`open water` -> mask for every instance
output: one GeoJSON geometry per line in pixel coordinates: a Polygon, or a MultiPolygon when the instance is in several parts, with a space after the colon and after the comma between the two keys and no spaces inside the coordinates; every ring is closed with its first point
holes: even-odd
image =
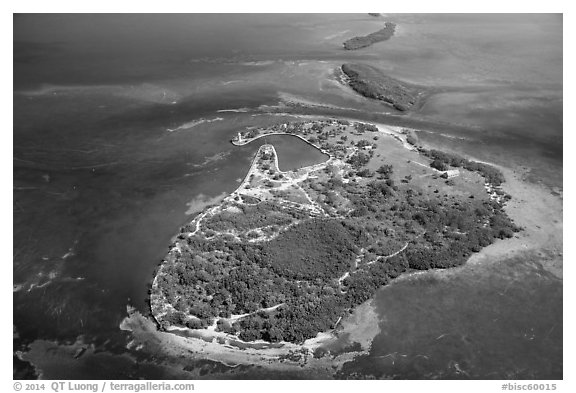
{"type": "MultiPolygon", "coordinates": [[[[367,15],[245,15],[15,15],[14,20],[14,171],[14,350],[27,351],[30,344],[45,342],[58,346],[80,341],[93,344],[100,354],[60,367],[56,358],[37,371],[47,378],[154,378],[171,377],[159,368],[137,366],[143,355],[126,347],[131,337],[118,328],[130,304],[146,314],[149,283],[173,235],[204,206],[233,191],[246,172],[258,144],[235,147],[228,142],[242,128],[295,120],[299,116],[339,116],[426,129],[422,139],[508,166],[526,166],[532,170],[532,180],[562,188],[562,17],[555,15],[393,15],[376,19],[367,15]],[[443,89],[443,93],[432,97],[419,113],[403,116],[377,103],[365,101],[337,82],[333,72],[341,63],[355,61],[375,65],[397,78],[443,89]],[[380,29],[386,19],[399,23],[396,37],[360,51],[345,52],[340,45],[345,39],[380,29]]],[[[538,273],[516,260],[513,280],[507,266],[457,270],[444,279],[434,272],[406,279],[382,289],[376,298],[381,330],[369,355],[346,366],[342,372],[381,377],[412,378],[562,378],[562,280],[538,273]]],[[[282,170],[322,161],[321,153],[294,137],[274,138],[282,170]]],[[[28,375],[29,364],[15,360],[15,376],[28,375]]],[[[271,376],[255,369],[253,377],[271,376]]]]}

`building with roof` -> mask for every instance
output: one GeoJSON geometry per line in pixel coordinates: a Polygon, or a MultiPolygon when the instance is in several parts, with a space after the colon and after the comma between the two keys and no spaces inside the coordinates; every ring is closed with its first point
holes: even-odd
{"type": "Polygon", "coordinates": [[[443,178],[448,179],[453,178],[459,176],[459,170],[455,169],[451,170],[444,171],[444,173],[440,176],[443,178]]]}

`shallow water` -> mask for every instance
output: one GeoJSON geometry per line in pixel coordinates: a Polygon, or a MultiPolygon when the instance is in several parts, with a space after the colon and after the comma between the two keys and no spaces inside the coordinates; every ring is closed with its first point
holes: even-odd
{"type": "Polygon", "coordinates": [[[534,266],[531,260],[523,257],[509,260],[495,266],[466,266],[457,272],[439,271],[409,276],[381,290],[374,300],[380,317],[381,333],[375,338],[370,354],[359,358],[345,366],[345,373],[357,371],[380,377],[403,379],[562,379],[562,281],[534,266]]]}
{"type": "MultiPolygon", "coordinates": [[[[229,16],[151,15],[121,16],[26,15],[14,17],[14,284],[23,285],[14,295],[15,350],[37,339],[94,342],[101,353],[129,354],[121,362],[130,364],[114,375],[135,375],[133,364],[143,353],[125,348],[131,337],[117,328],[129,303],[146,314],[147,291],[155,270],[180,226],[191,220],[197,210],[234,190],[248,169],[259,144],[235,147],[228,142],[241,129],[297,119],[281,113],[345,117],[423,128],[422,139],[501,164],[530,166],[535,179],[562,187],[562,19],[557,16],[451,16],[391,15],[399,25],[397,38],[358,52],[344,52],[339,45],[347,38],[376,30],[384,21],[363,15],[251,15],[229,16]],[[431,98],[419,114],[400,116],[389,108],[357,96],[333,78],[334,69],[346,61],[368,62],[400,78],[423,84],[436,84],[453,89],[431,98]],[[233,108],[241,112],[217,112],[233,108]]],[[[453,359],[463,370],[479,378],[492,378],[492,369],[484,365],[489,357],[520,378],[534,375],[543,378],[558,376],[562,337],[556,327],[544,342],[521,351],[517,330],[531,318],[538,338],[558,317],[561,282],[541,282],[532,269],[520,269],[523,280],[509,280],[506,273],[490,288],[482,272],[471,272],[446,280],[399,283],[381,291],[377,298],[383,323],[391,321],[387,332],[376,339],[371,357],[395,351],[415,357],[417,347],[439,353],[433,367],[415,360],[398,368],[380,360],[348,366],[377,375],[454,377],[453,359]],[[446,320],[438,317],[455,318],[459,333],[475,340],[473,345],[454,343],[422,345],[430,336],[444,334],[446,320]],[[490,291],[509,285],[511,297],[503,301],[490,291]],[[495,314],[511,315],[509,322],[488,323],[495,314]],[[410,312],[411,299],[423,305],[410,312]],[[529,291],[523,283],[534,283],[529,291]]],[[[298,140],[270,137],[277,149],[282,170],[320,162],[324,154],[298,140]]],[[[93,364],[74,371],[79,378],[101,375],[106,356],[86,358],[93,364]]],[[[58,367],[53,367],[51,377],[59,379],[58,367]]],[[[255,370],[255,377],[269,374],[255,370]]],[[[163,373],[150,370],[150,377],[163,373]]]]}

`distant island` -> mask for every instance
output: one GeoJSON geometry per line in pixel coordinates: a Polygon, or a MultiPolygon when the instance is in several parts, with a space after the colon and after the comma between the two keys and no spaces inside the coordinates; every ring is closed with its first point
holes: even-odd
{"type": "Polygon", "coordinates": [[[417,102],[421,95],[425,92],[425,88],[400,81],[386,75],[376,68],[367,65],[359,64],[342,64],[341,69],[345,77],[345,82],[354,90],[365,97],[382,101],[392,106],[400,111],[406,111],[413,107],[417,102]]]}
{"type": "Polygon", "coordinates": [[[372,297],[378,289],[405,272],[462,265],[473,254],[498,239],[512,237],[519,229],[504,212],[503,206],[510,197],[501,190],[502,175],[496,168],[451,154],[419,147],[417,137],[408,130],[395,131],[364,123],[334,120],[287,123],[240,132],[232,143],[242,145],[266,135],[285,134],[300,138],[328,154],[326,162],[292,171],[281,172],[273,145],[261,145],[245,178],[237,189],[219,204],[208,208],[182,229],[171,245],[168,254],[158,270],[151,291],[152,314],[161,327],[169,331],[200,330],[227,346],[251,343],[301,343],[338,328],[339,322],[355,308],[372,297]]]}
{"type": "MultiPolygon", "coordinates": [[[[368,35],[364,36],[360,36],[354,37],[348,40],[343,43],[344,49],[349,50],[355,50],[366,47],[379,42],[388,40],[394,35],[396,24],[391,22],[386,22],[384,28],[368,35]]],[[[372,14],[368,15],[377,16],[372,14]]]]}

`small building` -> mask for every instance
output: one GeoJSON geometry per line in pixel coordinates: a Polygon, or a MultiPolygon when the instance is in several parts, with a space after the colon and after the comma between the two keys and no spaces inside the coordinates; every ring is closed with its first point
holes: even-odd
{"type": "Polygon", "coordinates": [[[459,176],[459,170],[455,169],[453,170],[448,170],[444,172],[441,176],[443,178],[448,179],[453,178],[459,176]]]}

